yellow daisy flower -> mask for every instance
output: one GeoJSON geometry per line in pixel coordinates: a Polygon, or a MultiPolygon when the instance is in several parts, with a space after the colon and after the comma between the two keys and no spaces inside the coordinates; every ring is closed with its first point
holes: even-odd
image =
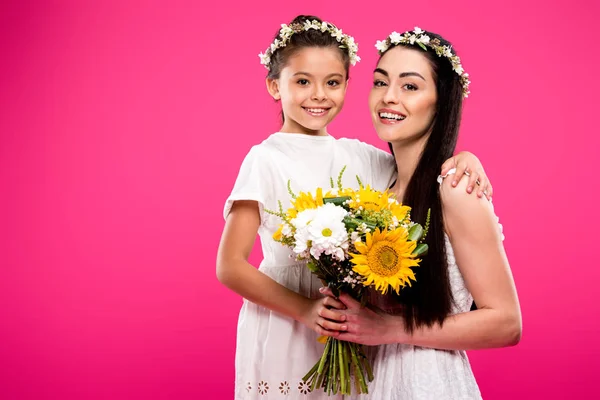
{"type": "Polygon", "coordinates": [[[412,254],[418,244],[414,241],[408,241],[408,231],[404,228],[400,227],[391,231],[377,229],[372,233],[367,233],[366,242],[356,242],[355,246],[359,254],[352,254],[353,270],[367,279],[362,283],[366,286],[373,286],[384,295],[390,286],[396,293],[407,284],[411,285],[410,279],[415,280],[414,274],[410,267],[418,266],[420,260],[412,254]]]}
{"type": "Polygon", "coordinates": [[[272,236],[275,241],[281,241],[282,237],[283,224],[281,224],[276,232],[272,236]]]}

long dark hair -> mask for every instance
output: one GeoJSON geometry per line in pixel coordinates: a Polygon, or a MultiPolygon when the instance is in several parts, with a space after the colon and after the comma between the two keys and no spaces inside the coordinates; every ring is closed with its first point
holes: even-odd
{"type": "MultiPolygon", "coordinates": [[[[437,96],[436,113],[431,132],[415,170],[409,182],[402,201],[412,207],[411,217],[414,221],[424,224],[428,209],[431,209],[430,229],[426,241],[429,247],[428,255],[423,257],[419,267],[415,268],[416,281],[401,290],[400,295],[392,294],[403,305],[402,312],[408,332],[424,325],[431,326],[436,322],[441,325],[452,309],[453,300],[448,273],[448,266],[445,243],[445,233],[441,201],[437,179],[443,162],[452,156],[456,146],[461,118],[463,95],[459,75],[453,71],[450,61],[444,57],[440,57],[430,48],[426,51],[417,46],[403,45],[415,51],[419,51],[429,60],[436,83],[437,96]]],[[[435,33],[427,32],[431,39],[437,38],[444,45],[450,46],[450,43],[435,33]]]]}
{"type": "MultiPolygon", "coordinates": [[[[338,50],[344,64],[347,81],[349,78],[350,57],[347,49],[341,48],[337,39],[327,32],[321,32],[320,30],[310,29],[311,30],[298,32],[292,35],[288,44],[284,47],[276,50],[271,57],[267,78],[272,79],[279,79],[282,70],[288,63],[290,58],[299,51],[304,48],[313,47],[319,47],[323,48],[330,47],[338,50]]],[[[308,15],[298,15],[289,23],[289,27],[295,24],[303,25],[307,21],[316,21],[320,23],[324,22],[319,17],[308,15]]],[[[279,38],[279,29],[273,39],[279,38]]],[[[282,122],[285,122],[285,117],[282,110],[282,122]]]]}

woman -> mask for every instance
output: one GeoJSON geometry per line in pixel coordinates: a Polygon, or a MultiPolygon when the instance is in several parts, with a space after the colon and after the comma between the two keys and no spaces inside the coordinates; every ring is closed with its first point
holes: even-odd
{"type": "MultiPolygon", "coordinates": [[[[391,189],[402,202],[412,207],[412,220],[425,223],[427,210],[431,209],[431,223],[427,238],[429,252],[415,269],[416,281],[396,294],[379,299],[379,310],[364,308],[344,294],[339,297],[347,308],[323,310],[322,333],[341,339],[371,345],[380,345],[374,362],[375,381],[370,384],[370,399],[480,399],[481,395],[471,370],[465,350],[510,346],[518,343],[521,335],[521,314],[515,286],[502,242],[503,236],[491,204],[487,199],[469,195],[463,190],[451,190],[452,180],[438,177],[435,171],[454,151],[458,135],[463,97],[467,97],[469,81],[456,54],[449,43],[438,35],[416,28],[401,35],[395,32],[376,44],[381,56],[374,74],[374,82],[369,101],[373,123],[379,137],[389,143],[396,159],[397,179],[391,189]],[[478,310],[469,311],[474,299],[478,310]]],[[[394,273],[393,268],[378,268],[378,273],[385,275],[394,273]]],[[[332,296],[332,292],[324,288],[323,293],[332,296]]],[[[466,182],[460,182],[459,187],[466,188],[466,182]]]]}

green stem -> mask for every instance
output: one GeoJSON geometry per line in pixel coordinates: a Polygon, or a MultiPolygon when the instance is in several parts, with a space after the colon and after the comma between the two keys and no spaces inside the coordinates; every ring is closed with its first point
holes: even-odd
{"type": "Polygon", "coordinates": [[[338,386],[338,372],[339,368],[338,355],[338,349],[336,345],[333,350],[333,362],[332,366],[333,366],[332,370],[333,374],[332,378],[333,388],[333,394],[337,394],[338,386]]]}
{"type": "Polygon", "coordinates": [[[369,382],[373,381],[374,377],[372,370],[371,364],[367,357],[366,356],[363,350],[363,346],[360,346],[361,358],[362,356],[364,366],[367,373],[367,375],[369,382]]]}
{"type": "Polygon", "coordinates": [[[344,359],[344,347],[342,342],[340,341],[336,341],[338,345],[338,355],[340,366],[341,393],[343,394],[347,394],[346,391],[346,375],[344,359]]]}
{"type": "Polygon", "coordinates": [[[358,379],[358,383],[359,383],[363,393],[368,393],[368,389],[363,375],[361,365],[359,362],[357,355],[356,348],[356,344],[352,344],[350,347],[352,355],[352,361],[355,366],[356,374],[355,380],[356,379],[358,379]]]}
{"type": "Polygon", "coordinates": [[[333,376],[332,376],[334,368],[334,359],[337,346],[332,346],[332,350],[330,351],[329,362],[328,361],[327,375],[326,373],[327,378],[326,391],[328,395],[331,393],[332,389],[333,376]]]}
{"type": "Polygon", "coordinates": [[[321,362],[317,362],[311,369],[302,379],[305,383],[306,382],[312,377],[314,377],[314,374],[317,370],[320,363],[321,362]]]}
{"type": "Polygon", "coordinates": [[[318,374],[321,374],[323,371],[324,365],[328,355],[329,350],[331,346],[331,342],[334,340],[330,337],[329,337],[326,344],[324,351],[322,355],[318,369],[318,374]]]}

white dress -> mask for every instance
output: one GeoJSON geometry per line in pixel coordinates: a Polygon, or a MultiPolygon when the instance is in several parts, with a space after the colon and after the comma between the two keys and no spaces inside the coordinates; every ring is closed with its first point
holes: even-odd
{"type": "MultiPolygon", "coordinates": [[[[391,344],[378,346],[373,366],[375,380],[369,384],[369,400],[462,400],[481,399],[481,394],[471,369],[466,352],[441,350],[403,344],[391,344]]],[[[471,295],[465,286],[462,276],[456,262],[450,240],[446,236],[446,248],[451,289],[455,303],[451,314],[469,312],[473,299],[471,295]]]]}
{"type": "MultiPolygon", "coordinates": [[[[330,136],[313,136],[284,133],[275,133],[250,150],[242,165],[233,190],[226,203],[224,213],[226,218],[235,200],[253,200],[258,202],[261,219],[259,231],[264,259],[258,269],[286,287],[307,297],[316,298],[322,296],[318,291],[322,284],[309,271],[304,263],[297,263],[290,257],[291,251],[273,240],[272,236],[280,224],[279,218],[264,212],[264,208],[278,210],[277,200],[281,201],[286,210],[289,206],[290,197],[287,187],[288,179],[294,192],[313,191],[318,187],[330,188],[330,176],[337,182],[338,175],[343,167],[347,167],[343,177],[343,186],[358,188],[357,174],[365,185],[369,184],[380,191],[389,187],[395,175],[394,159],[391,155],[372,146],[353,139],[336,139],[330,136]]],[[[244,300],[239,316],[235,365],[235,399],[338,399],[342,396],[326,396],[322,390],[311,393],[301,379],[308,372],[321,356],[324,346],[316,341],[318,335],[312,330],[288,317],[244,300]]]]}
{"type": "MultiPolygon", "coordinates": [[[[375,400],[466,400],[481,399],[481,394],[471,369],[466,352],[434,349],[402,344],[381,345],[375,350],[376,354],[373,364],[375,380],[369,384],[369,396],[364,398],[375,400]]],[[[473,301],[472,296],[466,287],[461,273],[455,259],[454,252],[447,234],[445,240],[450,284],[454,302],[451,313],[456,314],[469,311],[473,301]]],[[[457,170],[453,169],[447,173],[452,174],[457,170]]],[[[499,230],[502,231],[502,225],[498,224],[499,230]]],[[[441,183],[442,177],[437,180],[441,183]]]]}

